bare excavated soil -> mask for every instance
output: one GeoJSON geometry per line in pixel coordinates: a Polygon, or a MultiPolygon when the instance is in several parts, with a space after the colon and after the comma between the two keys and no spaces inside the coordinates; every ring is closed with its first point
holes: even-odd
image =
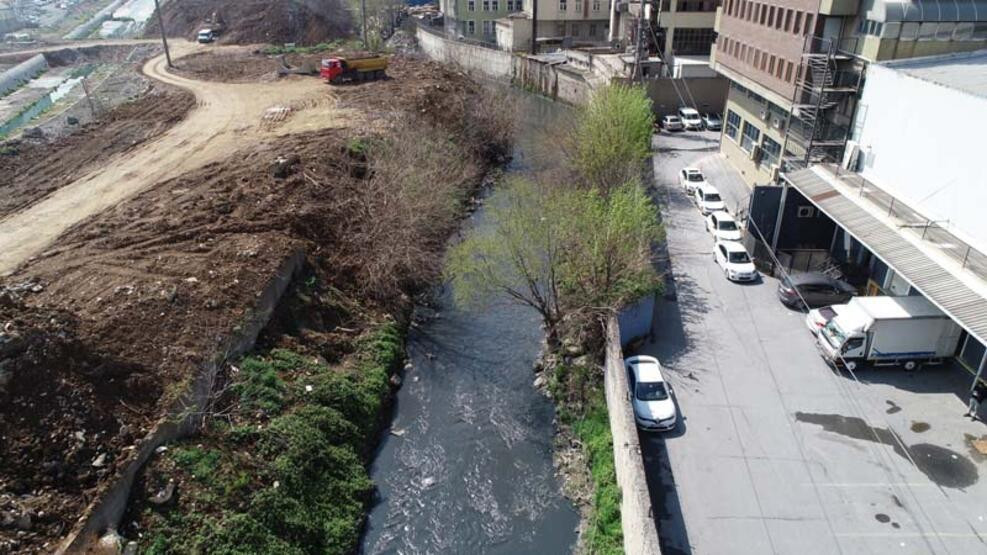
{"type": "MultiPolygon", "coordinates": [[[[224,44],[293,43],[300,45],[313,45],[351,36],[353,23],[345,0],[296,0],[273,2],[234,0],[172,0],[163,6],[162,13],[169,35],[194,40],[197,33],[214,13],[219,15],[225,23],[226,29],[219,38],[219,42],[224,44]]],[[[145,36],[154,38],[160,34],[156,19],[152,19],[145,31],[145,36]]]]}
{"type": "MultiPolygon", "coordinates": [[[[24,264],[5,281],[0,310],[0,552],[46,552],[67,533],[86,506],[98,497],[205,362],[223,354],[218,351],[255,305],[258,294],[288,256],[301,250],[320,276],[334,288],[384,309],[407,300],[407,292],[437,276],[444,242],[454,226],[454,210],[431,202],[421,189],[397,190],[411,167],[424,173],[416,177],[416,187],[461,189],[463,202],[483,171],[483,159],[498,151],[480,130],[464,135],[464,129],[483,126],[481,88],[460,74],[418,60],[395,60],[390,80],[334,89],[347,113],[366,124],[358,128],[318,126],[313,132],[289,123],[290,132],[244,135],[229,156],[147,186],[128,198],[69,227],[47,250],[24,264]],[[388,164],[367,159],[367,151],[389,153],[388,164]],[[438,139],[426,144],[424,129],[438,128],[438,139]]],[[[146,126],[166,119],[156,115],[141,123],[142,114],[169,112],[165,104],[131,112],[131,125],[146,126]]],[[[39,158],[25,157],[22,168],[47,169],[39,158]]],[[[70,149],[48,159],[57,166],[70,149]]],[[[87,148],[81,139],[75,150],[87,148]]]]}
{"type": "Polygon", "coordinates": [[[156,85],[138,100],[115,107],[99,120],[85,126],[77,132],[56,140],[52,143],[17,140],[0,143],[0,219],[35,202],[90,171],[113,156],[126,152],[153,139],[183,119],[195,103],[193,94],[165,85],[156,85]]]}
{"type": "Polygon", "coordinates": [[[199,52],[183,58],[176,69],[177,73],[197,80],[228,83],[244,83],[275,80],[285,73],[278,70],[291,69],[303,73],[318,74],[321,59],[329,54],[288,54],[281,56],[263,54],[261,51],[247,47],[199,52]]]}

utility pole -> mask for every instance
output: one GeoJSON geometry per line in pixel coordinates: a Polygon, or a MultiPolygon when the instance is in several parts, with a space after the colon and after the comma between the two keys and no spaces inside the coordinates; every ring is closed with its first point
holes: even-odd
{"type": "Polygon", "coordinates": [[[642,56],[642,47],[643,25],[645,14],[645,4],[644,0],[639,0],[639,6],[638,23],[636,35],[636,45],[634,73],[632,76],[632,81],[637,79],[640,77],[643,83],[643,73],[641,68],[642,56]]]}
{"type": "Polygon", "coordinates": [[[362,30],[364,49],[369,49],[368,42],[367,28],[366,9],[366,0],[361,0],[361,8],[362,30]]]}
{"type": "Polygon", "coordinates": [[[174,68],[171,57],[167,41],[165,27],[162,13],[160,7],[159,0],[154,0],[155,8],[158,15],[158,19],[168,67],[170,68],[174,68]]]}
{"type": "Polygon", "coordinates": [[[532,3],[532,22],[531,31],[532,35],[531,40],[531,55],[537,54],[537,32],[538,10],[538,0],[530,0],[532,3]]]}

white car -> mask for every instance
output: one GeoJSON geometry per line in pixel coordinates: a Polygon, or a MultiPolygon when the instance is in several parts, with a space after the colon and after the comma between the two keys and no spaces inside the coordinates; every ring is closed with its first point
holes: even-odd
{"type": "Polygon", "coordinates": [[[758,277],[758,273],[752,259],[742,244],[734,241],[717,241],[714,246],[714,254],[717,264],[722,268],[727,279],[731,281],[755,281],[758,277]]]}
{"type": "Polygon", "coordinates": [[[693,200],[700,212],[704,216],[716,211],[725,211],[726,207],[717,189],[708,183],[701,186],[696,187],[693,196],[693,200]]]}
{"type": "Polygon", "coordinates": [[[806,316],[805,321],[810,332],[814,335],[818,335],[819,331],[834,317],[838,315],[841,308],[845,307],[845,305],[831,305],[810,310],[806,316]]]}
{"type": "Polygon", "coordinates": [[[681,170],[679,174],[679,183],[688,195],[693,195],[696,187],[707,184],[704,176],[698,168],[688,167],[681,170]]]}
{"type": "Polygon", "coordinates": [[[702,130],[703,126],[702,118],[699,112],[693,108],[687,107],[683,107],[678,110],[679,119],[681,119],[685,128],[689,130],[702,130]]]}
{"type": "Polygon", "coordinates": [[[666,383],[661,372],[661,366],[657,359],[649,356],[635,356],[625,359],[625,367],[627,371],[635,420],[638,426],[644,430],[666,431],[675,428],[677,421],[677,411],[672,396],[673,391],[671,385],[666,383]]]}
{"type": "Polygon", "coordinates": [[[666,130],[673,131],[679,131],[684,130],[684,126],[681,120],[678,116],[672,115],[667,115],[662,118],[661,123],[662,128],[666,130]]]}
{"type": "Polygon", "coordinates": [[[715,240],[722,241],[740,241],[742,238],[740,228],[737,221],[727,211],[716,211],[710,213],[706,219],[706,228],[713,236],[715,240]]]}

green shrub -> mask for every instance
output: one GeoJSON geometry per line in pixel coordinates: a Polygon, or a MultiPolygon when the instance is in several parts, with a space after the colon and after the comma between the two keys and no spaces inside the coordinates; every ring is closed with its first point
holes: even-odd
{"type": "Polygon", "coordinates": [[[217,450],[194,447],[179,447],[170,451],[171,457],[177,465],[204,482],[211,481],[219,467],[222,453],[217,450]]]}
{"type": "Polygon", "coordinates": [[[233,391],[240,399],[242,406],[249,410],[261,410],[270,414],[280,412],[285,403],[284,396],[285,386],[274,365],[269,361],[254,357],[247,357],[241,362],[240,373],[233,386],[233,391]]]}
{"type": "Polygon", "coordinates": [[[593,511],[586,538],[587,551],[591,553],[612,554],[623,553],[623,541],[620,511],[621,496],[615,473],[613,443],[605,400],[599,394],[583,417],[573,424],[573,432],[582,442],[587,455],[594,486],[593,511]]]}
{"type": "Polygon", "coordinates": [[[213,555],[235,555],[258,554],[284,555],[305,554],[306,551],[277,536],[258,521],[245,514],[233,514],[210,526],[201,537],[197,539],[192,552],[213,555]]]}

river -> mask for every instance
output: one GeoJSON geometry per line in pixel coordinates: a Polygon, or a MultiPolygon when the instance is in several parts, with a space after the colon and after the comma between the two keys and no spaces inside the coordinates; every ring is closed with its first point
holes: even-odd
{"type": "MultiPolygon", "coordinates": [[[[370,512],[361,552],[368,554],[458,553],[549,554],[569,553],[575,545],[579,514],[563,495],[552,465],[554,406],[533,387],[533,366],[542,336],[536,312],[503,299],[482,311],[465,311],[454,306],[448,285],[437,288],[434,307],[418,309],[422,315],[438,314],[411,328],[406,352],[413,367],[404,374],[404,384],[397,394],[390,433],[383,438],[370,471],[380,496],[370,512]]],[[[539,136],[542,130],[558,130],[554,124],[567,108],[534,96],[518,93],[520,120],[519,139],[505,177],[543,168],[558,157],[539,146],[552,143],[539,136]]],[[[463,224],[463,230],[491,224],[482,208],[463,224]]]]}

